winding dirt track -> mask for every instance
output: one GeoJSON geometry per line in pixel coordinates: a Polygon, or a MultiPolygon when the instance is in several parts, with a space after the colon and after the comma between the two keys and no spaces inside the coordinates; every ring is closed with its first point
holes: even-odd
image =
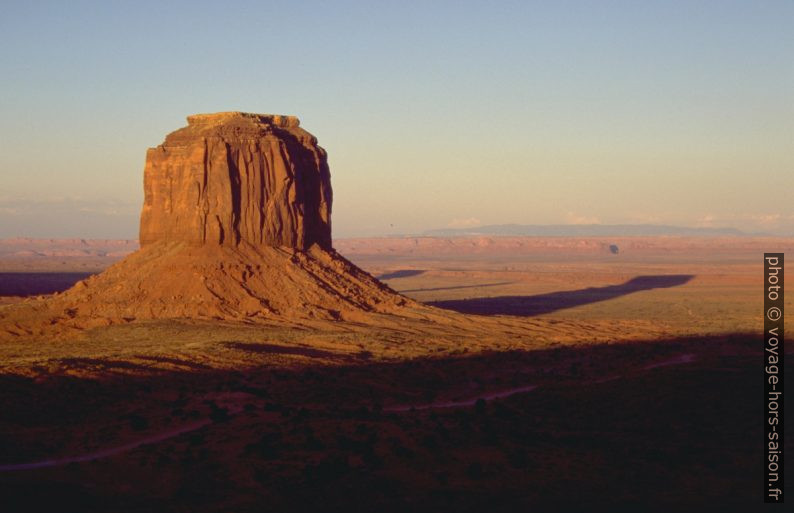
{"type": "Polygon", "coordinates": [[[203,427],[213,422],[209,419],[203,419],[179,427],[170,429],[135,441],[101,450],[74,456],[21,464],[0,465],[0,472],[38,469],[43,468],[60,466],[74,463],[91,461],[105,458],[117,455],[142,446],[157,443],[203,427]]]}
{"type": "MultiPolygon", "coordinates": [[[[155,444],[204,427],[214,423],[212,419],[207,418],[173,428],[128,443],[101,450],[70,457],[58,458],[28,463],[0,465],[0,472],[21,471],[60,466],[75,463],[98,460],[118,455],[145,445],[155,444]]],[[[451,408],[474,406],[480,398],[485,401],[510,397],[518,394],[531,392],[538,389],[540,385],[525,385],[510,389],[478,395],[474,397],[457,400],[446,400],[420,405],[396,405],[384,408],[384,412],[393,412],[398,413],[419,410],[451,408]]],[[[686,364],[696,361],[696,355],[689,353],[685,353],[672,358],[644,366],[640,370],[645,371],[661,367],[686,364]]],[[[587,382],[587,384],[594,384],[606,382],[621,378],[621,375],[613,375],[599,380],[587,382]]],[[[230,414],[237,414],[242,410],[236,408],[230,414]]]]}

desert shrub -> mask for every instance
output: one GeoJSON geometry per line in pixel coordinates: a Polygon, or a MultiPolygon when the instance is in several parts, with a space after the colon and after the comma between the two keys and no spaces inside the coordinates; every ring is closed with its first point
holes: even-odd
{"type": "Polygon", "coordinates": [[[529,462],[529,458],[527,452],[524,448],[518,447],[514,447],[507,451],[507,458],[508,462],[513,468],[522,469],[527,468],[529,462]]]}
{"type": "Polygon", "coordinates": [[[484,470],[482,464],[478,462],[471,462],[467,467],[465,472],[467,477],[474,479],[482,479],[484,476],[484,470]]]}
{"type": "Polygon", "coordinates": [[[145,418],[137,414],[132,414],[128,416],[130,428],[136,431],[142,431],[148,429],[149,425],[149,421],[145,418]]]}

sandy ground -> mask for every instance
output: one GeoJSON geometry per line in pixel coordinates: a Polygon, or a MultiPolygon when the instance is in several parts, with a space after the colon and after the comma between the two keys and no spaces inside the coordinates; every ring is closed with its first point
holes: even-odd
{"type": "MultiPolygon", "coordinates": [[[[24,340],[0,343],[0,494],[9,498],[10,511],[47,510],[54,501],[88,511],[258,511],[265,503],[274,511],[355,509],[476,511],[567,505],[690,507],[723,504],[751,506],[759,501],[761,405],[759,398],[762,252],[793,249],[791,240],[652,239],[568,241],[477,241],[468,248],[440,249],[435,241],[413,243],[386,240],[339,242],[340,252],[403,294],[438,307],[438,314],[424,318],[374,317],[365,322],[255,325],[204,321],[146,321],[90,330],[80,337],[60,341],[24,340]]],[[[83,257],[29,257],[23,266],[19,255],[1,259],[0,288],[68,281],[19,273],[85,273],[83,257]]]]}

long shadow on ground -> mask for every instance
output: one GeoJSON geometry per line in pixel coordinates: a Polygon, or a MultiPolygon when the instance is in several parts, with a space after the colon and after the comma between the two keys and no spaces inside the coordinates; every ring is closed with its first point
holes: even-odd
{"type": "Polygon", "coordinates": [[[483,288],[513,284],[515,282],[509,281],[504,281],[502,282],[497,282],[480,284],[470,285],[449,286],[441,287],[424,288],[399,290],[400,293],[427,292],[432,291],[453,290],[479,288],[483,288]]]}
{"type": "Polygon", "coordinates": [[[494,315],[533,316],[548,314],[560,310],[612,299],[638,292],[655,289],[676,287],[688,283],[695,275],[650,275],[648,276],[638,276],[622,284],[618,285],[559,292],[530,296],[509,296],[483,297],[454,300],[435,301],[427,304],[442,308],[470,314],[494,315]]]}
{"type": "Polygon", "coordinates": [[[1,272],[0,277],[0,296],[26,296],[46,294],[50,294],[67,290],[77,282],[97,273],[87,272],[1,272]]]}
{"type": "Polygon", "coordinates": [[[380,280],[385,280],[401,278],[411,277],[420,275],[426,272],[425,270],[407,269],[402,270],[397,270],[388,272],[377,276],[376,278],[380,280]]]}

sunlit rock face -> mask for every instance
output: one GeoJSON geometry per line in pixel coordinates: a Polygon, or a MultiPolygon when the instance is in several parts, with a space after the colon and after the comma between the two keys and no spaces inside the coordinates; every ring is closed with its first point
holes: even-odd
{"type": "Polygon", "coordinates": [[[331,227],[330,222],[332,194],[326,154],[311,134],[301,128],[297,117],[236,112],[190,115],[187,126],[169,134],[161,145],[148,150],[144,174],[144,199],[140,227],[140,241],[142,248],[158,241],[183,242],[192,245],[238,245],[244,241],[251,244],[306,249],[315,244],[327,249],[331,247],[331,227]]]}

